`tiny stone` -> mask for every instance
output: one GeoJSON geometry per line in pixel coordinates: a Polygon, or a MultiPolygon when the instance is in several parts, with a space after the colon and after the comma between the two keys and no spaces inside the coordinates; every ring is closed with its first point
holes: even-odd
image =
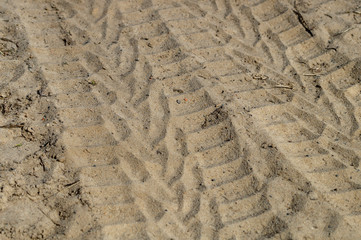
{"type": "Polygon", "coordinates": [[[309,195],[310,200],[317,200],[318,198],[318,197],[317,193],[313,192],[312,191],[309,195]]]}

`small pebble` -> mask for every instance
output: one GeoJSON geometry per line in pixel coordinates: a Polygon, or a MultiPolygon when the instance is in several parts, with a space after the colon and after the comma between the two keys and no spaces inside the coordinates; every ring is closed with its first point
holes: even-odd
{"type": "Polygon", "coordinates": [[[318,197],[317,193],[313,192],[312,192],[308,194],[310,195],[309,196],[310,200],[317,200],[318,198],[318,197]]]}

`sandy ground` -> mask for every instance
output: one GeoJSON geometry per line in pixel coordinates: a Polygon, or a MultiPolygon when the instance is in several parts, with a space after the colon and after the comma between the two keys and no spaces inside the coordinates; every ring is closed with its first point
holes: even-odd
{"type": "Polygon", "coordinates": [[[0,0],[0,239],[233,239],[361,239],[361,175],[360,171],[361,145],[361,3],[357,0],[193,0],[0,0]]]}

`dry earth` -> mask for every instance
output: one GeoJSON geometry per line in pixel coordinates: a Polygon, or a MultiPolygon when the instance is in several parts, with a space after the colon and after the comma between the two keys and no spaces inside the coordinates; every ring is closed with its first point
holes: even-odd
{"type": "Polygon", "coordinates": [[[361,175],[360,171],[361,145],[361,2],[357,0],[211,0],[0,0],[0,239],[284,239],[361,239],[361,175]]]}

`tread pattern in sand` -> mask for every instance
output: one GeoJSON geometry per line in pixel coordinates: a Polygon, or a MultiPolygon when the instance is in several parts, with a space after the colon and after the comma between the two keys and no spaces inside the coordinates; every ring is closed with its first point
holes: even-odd
{"type": "MultiPolygon", "coordinates": [[[[135,238],[144,235],[144,227],[142,223],[146,220],[132,197],[132,181],[120,167],[119,163],[120,159],[116,153],[118,149],[118,142],[127,138],[130,132],[125,120],[109,108],[116,98],[113,91],[109,90],[97,80],[92,79],[100,69],[98,57],[82,49],[81,45],[74,42],[66,31],[66,27],[54,5],[45,3],[37,5],[31,4],[32,9],[28,10],[29,5],[22,6],[27,10],[27,14],[21,14],[27,29],[30,41],[30,46],[39,62],[60,118],[65,128],[62,134],[61,142],[66,150],[66,162],[71,164],[71,168],[77,170],[81,187],[81,199],[85,206],[76,210],[80,213],[74,217],[69,226],[67,237],[72,239],[81,235],[84,230],[94,221],[103,226],[112,226],[116,228],[117,224],[124,223],[130,229],[134,229],[135,238]],[[47,29],[53,29],[45,37],[42,33],[47,29]],[[85,209],[91,206],[93,215],[85,209]],[[96,84],[97,92],[93,89],[96,84]]],[[[147,174],[136,169],[139,178],[146,178],[147,174]]],[[[129,231],[122,231],[126,235],[129,231]]],[[[123,233],[117,232],[119,237],[123,233]]]]}
{"type": "Polygon", "coordinates": [[[361,213],[356,199],[360,198],[359,156],[358,141],[360,116],[359,81],[359,62],[325,48],[319,40],[310,36],[299,22],[292,6],[282,1],[177,1],[108,1],[51,1],[40,5],[24,3],[18,10],[29,36],[30,47],[40,65],[64,129],[60,140],[65,150],[65,161],[77,175],[80,187],[79,199],[84,204],[77,208],[65,234],[71,239],[100,236],[106,239],[230,239],[292,238],[298,232],[290,222],[300,221],[314,205],[309,199],[311,192],[327,202],[318,206],[326,212],[319,215],[320,227],[311,234],[317,237],[331,236],[341,225],[347,230],[356,228],[361,213]],[[288,190],[284,194],[279,190],[280,186],[288,190]],[[278,202],[276,196],[282,196],[283,202],[278,202]]]}
{"type": "MultiPolygon", "coordinates": [[[[358,177],[359,165],[359,154],[357,137],[359,130],[358,103],[347,93],[358,87],[358,79],[351,74],[358,68],[358,60],[351,60],[334,50],[326,50],[320,41],[310,36],[297,20],[297,16],[292,13],[292,9],[279,1],[271,1],[271,0],[248,6],[253,17],[259,24],[260,31],[265,38],[261,40],[273,51],[271,62],[276,68],[271,74],[268,69],[260,71],[264,79],[271,82],[275,79],[284,81],[278,85],[286,87],[299,85],[301,90],[285,99],[280,99],[280,90],[267,90],[273,102],[278,101],[277,105],[272,104],[268,106],[250,105],[251,113],[259,122],[263,122],[262,126],[269,134],[294,167],[300,170],[301,174],[306,177],[315,188],[319,190],[332,205],[338,208],[338,212],[354,227],[358,224],[359,211],[356,199],[360,198],[359,193],[360,182],[358,177]],[[342,199],[353,204],[347,205],[351,208],[345,208],[345,203],[342,199]]],[[[252,94],[242,93],[241,98],[255,96],[259,99],[260,94],[252,94]]]]}

